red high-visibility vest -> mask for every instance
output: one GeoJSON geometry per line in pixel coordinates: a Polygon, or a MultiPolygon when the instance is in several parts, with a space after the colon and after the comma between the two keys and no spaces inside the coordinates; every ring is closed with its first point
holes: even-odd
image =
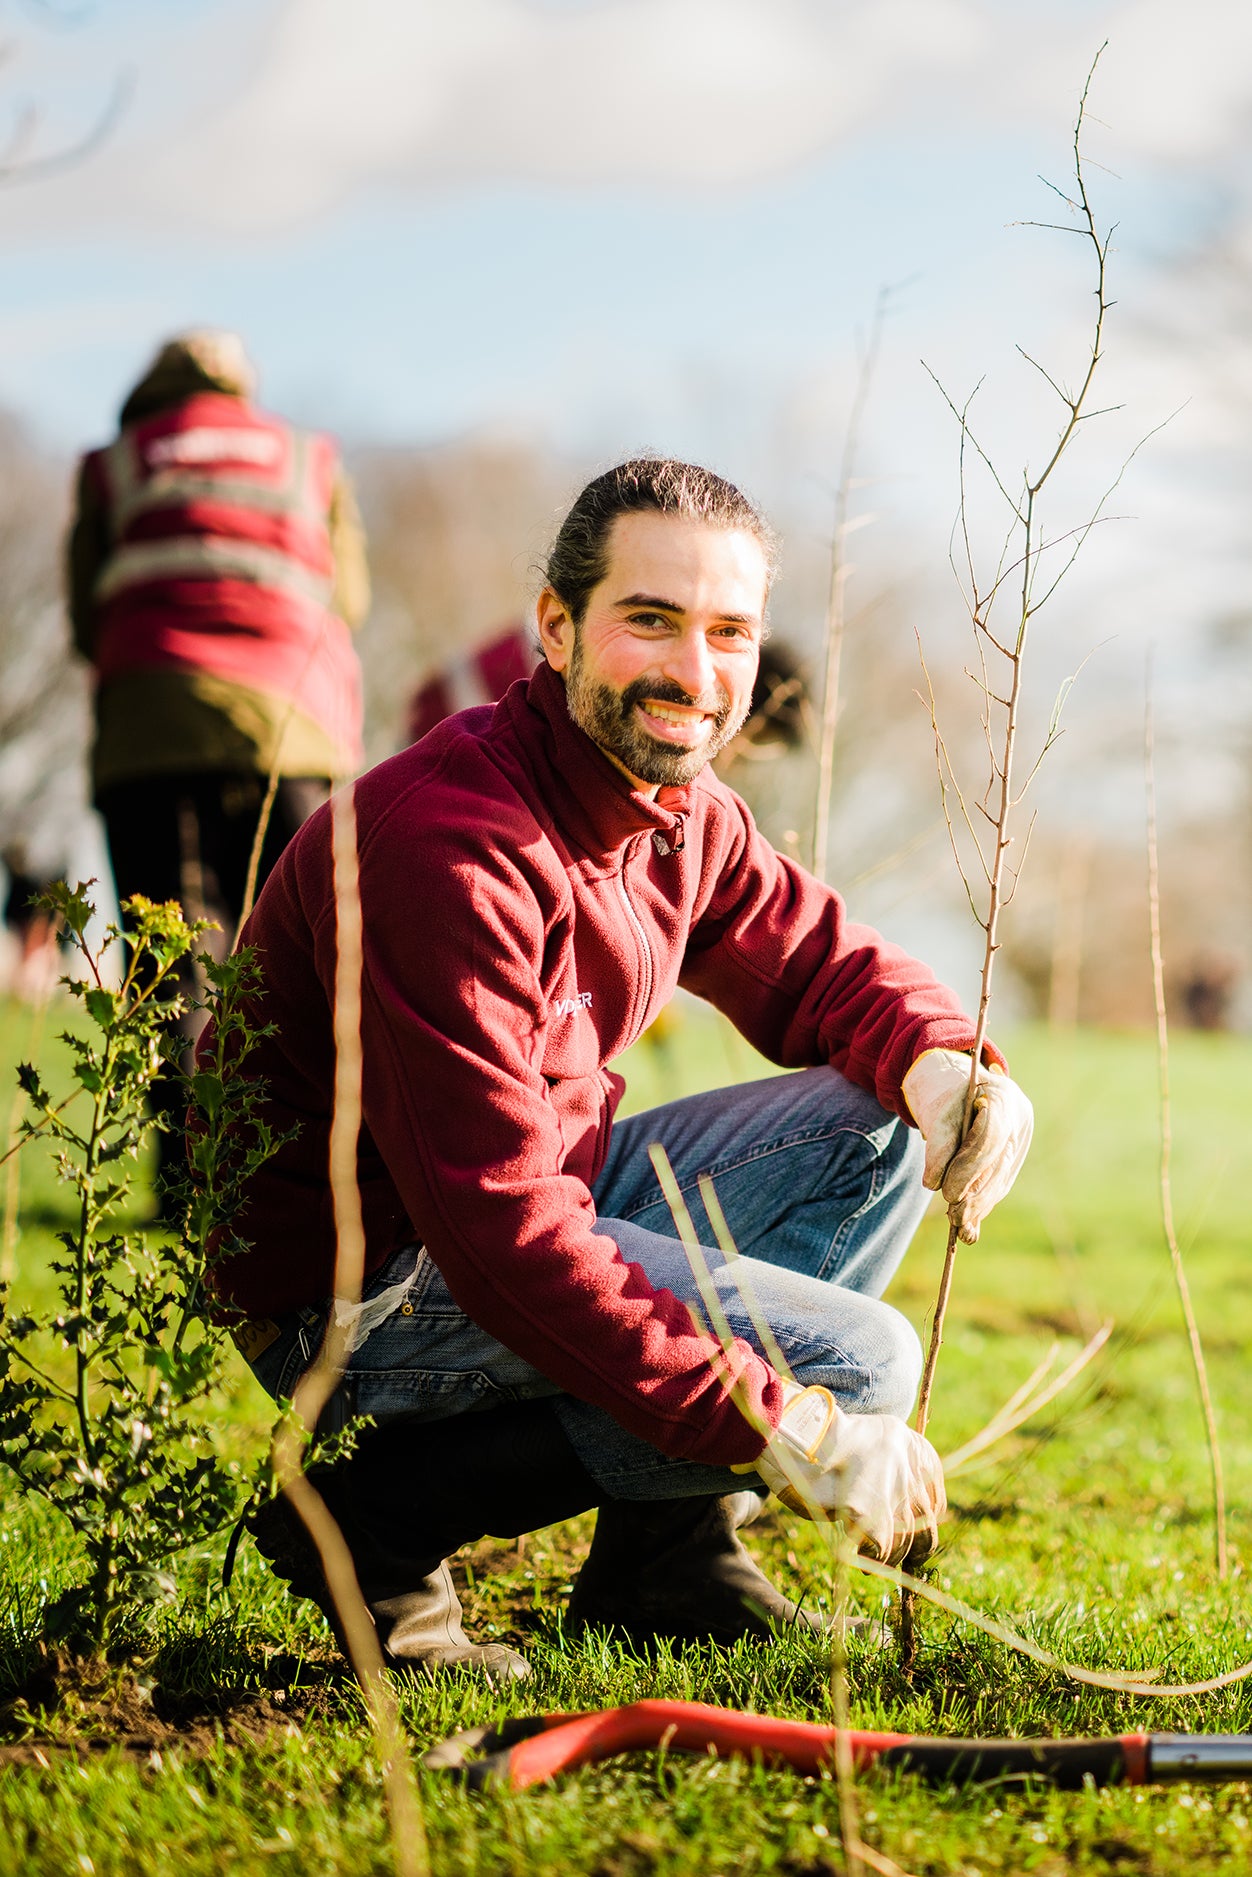
{"type": "Polygon", "coordinates": [[[334,570],[328,520],[337,464],[335,444],[323,435],[302,432],[232,396],[205,392],[124,428],[115,442],[85,459],[102,492],[113,545],[96,581],[96,665],[102,681],[139,669],[174,668],[196,671],[282,698],[324,729],[343,753],[343,772],[360,766],[360,671],[347,625],[330,610],[334,570]]]}

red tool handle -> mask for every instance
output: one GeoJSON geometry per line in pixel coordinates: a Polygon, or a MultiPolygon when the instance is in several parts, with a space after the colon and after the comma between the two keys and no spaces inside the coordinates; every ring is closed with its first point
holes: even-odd
{"type": "MultiPolygon", "coordinates": [[[[645,1700],[612,1710],[571,1717],[510,1749],[507,1780],[513,1791],[550,1780],[559,1772],[590,1764],[624,1751],[660,1747],[695,1754],[714,1752],[726,1757],[754,1757],[772,1765],[783,1765],[811,1774],[834,1764],[835,1730],[824,1726],[718,1709],[700,1704],[675,1701],[645,1700]]],[[[907,1745],[908,1735],[863,1732],[850,1735],[855,1771],[873,1763],[884,1748],[907,1745]]]]}
{"type": "MultiPolygon", "coordinates": [[[[625,1751],[661,1747],[683,1752],[747,1758],[809,1774],[834,1769],[837,1734],[836,1728],[675,1701],[646,1700],[615,1709],[580,1715],[555,1714],[504,1723],[494,1734],[485,1728],[445,1744],[426,1757],[428,1765],[461,1771],[475,1787],[504,1784],[516,1792],[552,1780],[557,1775],[625,1751]],[[485,1758],[468,1759],[470,1748],[487,1747],[485,1758]]],[[[1030,1774],[1056,1785],[1078,1787],[1089,1777],[1099,1784],[1144,1782],[1148,1775],[1148,1735],[1140,1733],[1095,1740],[994,1740],[935,1739],[851,1729],[847,1735],[853,1772],[877,1765],[898,1767],[941,1782],[1030,1774]]]]}

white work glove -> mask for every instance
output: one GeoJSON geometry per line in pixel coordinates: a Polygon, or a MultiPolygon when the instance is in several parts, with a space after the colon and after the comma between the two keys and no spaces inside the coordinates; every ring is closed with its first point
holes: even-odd
{"type": "Polygon", "coordinates": [[[840,1520],[863,1554],[894,1564],[908,1556],[920,1562],[936,1545],[938,1521],[947,1505],[941,1461],[931,1444],[896,1415],[844,1413],[828,1389],[783,1381],[785,1403],[781,1419],[762,1454],[749,1465],[735,1467],[736,1473],[754,1471],[787,1507],[807,1517],[840,1520]]]}
{"type": "Polygon", "coordinates": [[[962,1242],[976,1243],[982,1221],[1010,1189],[1025,1158],[1033,1131],[1033,1108],[1023,1091],[1000,1069],[980,1067],[969,1129],[962,1138],[965,1100],[969,1085],[971,1057],[968,1053],[936,1048],[919,1056],[903,1079],[902,1092],[927,1146],[923,1182],[929,1190],[941,1190],[962,1242]]]}

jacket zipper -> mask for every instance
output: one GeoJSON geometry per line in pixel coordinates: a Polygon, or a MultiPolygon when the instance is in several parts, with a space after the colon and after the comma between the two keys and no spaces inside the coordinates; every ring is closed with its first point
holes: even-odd
{"type": "MultiPolygon", "coordinates": [[[[641,1015],[645,1015],[650,1005],[654,979],[654,962],[646,930],[632,901],[626,879],[626,861],[617,878],[624,905],[638,941],[644,967],[644,992],[641,1007],[641,1015]]],[[[644,841],[650,840],[650,833],[642,837],[644,841]]]]}

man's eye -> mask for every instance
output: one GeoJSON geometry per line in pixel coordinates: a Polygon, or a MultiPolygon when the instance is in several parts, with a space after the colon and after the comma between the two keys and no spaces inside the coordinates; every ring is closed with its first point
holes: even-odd
{"type": "Polygon", "coordinates": [[[669,629],[670,621],[665,615],[654,612],[640,612],[630,616],[630,623],[653,629],[669,629]]]}

